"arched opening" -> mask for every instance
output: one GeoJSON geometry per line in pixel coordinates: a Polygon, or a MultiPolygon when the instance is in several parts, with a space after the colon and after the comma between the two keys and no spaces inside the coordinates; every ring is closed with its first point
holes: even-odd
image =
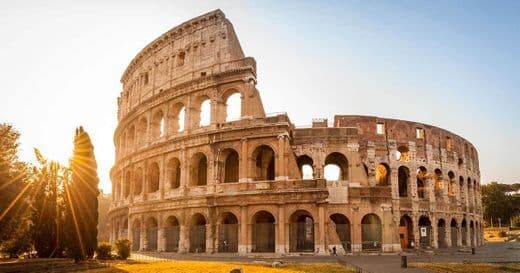
{"type": "Polygon", "coordinates": [[[129,129],[127,134],[127,138],[126,145],[127,151],[133,151],[134,147],[135,139],[135,126],[133,125],[131,125],[129,129]]]}
{"type": "Polygon", "coordinates": [[[270,180],[275,180],[275,154],[274,150],[270,147],[266,145],[262,145],[257,147],[253,153],[253,157],[255,160],[254,164],[255,176],[255,180],[259,181],[270,180]]]}
{"type": "Polygon", "coordinates": [[[409,179],[409,170],[408,168],[404,166],[400,166],[398,169],[398,187],[399,197],[408,197],[409,179]]]}
{"type": "Polygon", "coordinates": [[[151,130],[152,138],[155,139],[162,137],[165,133],[165,124],[163,112],[159,110],[153,115],[152,119],[151,130]]]}
{"type": "Polygon", "coordinates": [[[471,246],[475,246],[475,230],[474,223],[471,219],[470,224],[470,244],[471,246]]]}
{"type": "Polygon", "coordinates": [[[439,169],[435,169],[434,172],[434,190],[436,198],[441,198],[443,197],[443,193],[442,191],[444,186],[443,183],[443,175],[441,170],[439,169]]]}
{"type": "Polygon", "coordinates": [[[448,187],[448,193],[451,198],[455,197],[455,175],[453,171],[449,171],[448,174],[448,180],[449,178],[448,187]]]}
{"type": "Polygon", "coordinates": [[[207,185],[207,166],[208,168],[207,160],[206,156],[203,153],[199,152],[192,156],[191,163],[191,185],[194,186],[203,186],[207,185]]]}
{"type": "Polygon", "coordinates": [[[350,222],[346,216],[342,214],[337,213],[330,216],[331,221],[334,223],[334,229],[329,231],[330,241],[331,239],[331,245],[341,245],[345,252],[350,252],[352,248],[351,247],[351,229],[350,222]]]}
{"type": "Polygon", "coordinates": [[[225,159],[224,164],[224,176],[223,174],[224,179],[224,183],[237,182],[239,181],[239,156],[237,152],[233,149],[227,149],[223,151],[223,155],[225,159]]]}
{"type": "Polygon", "coordinates": [[[454,247],[458,246],[458,234],[457,221],[453,218],[451,221],[450,225],[451,241],[451,246],[454,247]]]}
{"type": "Polygon", "coordinates": [[[122,231],[121,233],[121,237],[126,238],[128,238],[128,218],[125,218],[121,227],[122,231]]]}
{"type": "Polygon", "coordinates": [[[185,127],[185,108],[183,104],[179,102],[174,104],[173,104],[170,109],[169,124],[169,125],[171,132],[180,132],[184,131],[185,127]]]}
{"type": "Polygon", "coordinates": [[[362,251],[381,251],[382,247],[382,227],[380,218],[374,214],[368,214],[363,217],[361,222],[362,246],[362,251]]]}
{"type": "Polygon", "coordinates": [[[134,195],[140,195],[142,191],[143,179],[143,173],[141,168],[138,168],[135,173],[134,177],[133,190],[134,195]]]}
{"type": "Polygon", "coordinates": [[[171,189],[175,189],[180,187],[180,180],[181,175],[180,160],[177,158],[173,158],[168,161],[167,168],[167,173],[169,184],[171,189]]]}
{"type": "Polygon", "coordinates": [[[473,204],[474,199],[471,184],[472,186],[472,182],[470,177],[468,177],[467,180],[467,191],[468,201],[468,205],[471,207],[473,204]]]}
{"type": "Polygon", "coordinates": [[[426,197],[426,180],[428,176],[427,169],[424,167],[422,166],[417,169],[416,177],[417,189],[417,194],[418,198],[423,199],[426,197]]]}
{"type": "Polygon", "coordinates": [[[461,176],[459,176],[459,199],[460,199],[462,204],[465,204],[465,198],[464,189],[465,191],[464,178],[461,176]]]}
{"type": "Polygon", "coordinates": [[[120,140],[120,147],[119,145],[120,153],[121,155],[125,155],[129,153],[131,151],[128,149],[127,142],[127,134],[128,133],[124,132],[121,137],[120,140]]]}
{"type": "Polygon", "coordinates": [[[420,246],[423,247],[430,247],[431,245],[431,230],[432,230],[430,218],[426,216],[421,216],[419,219],[419,224],[418,222],[420,234],[420,246]]]}
{"type": "Polygon", "coordinates": [[[141,225],[139,221],[140,220],[135,220],[132,226],[132,250],[135,251],[139,251],[140,249],[140,243],[141,235],[140,237],[141,225]]]}
{"type": "Polygon", "coordinates": [[[405,162],[409,161],[409,149],[405,146],[399,146],[396,152],[396,160],[401,162],[405,162]]]}
{"type": "Polygon", "coordinates": [[[192,218],[190,224],[190,252],[195,253],[201,253],[206,252],[206,220],[204,216],[200,213],[196,213],[192,218]]]}
{"type": "Polygon", "coordinates": [[[376,183],[378,186],[388,186],[390,183],[390,170],[387,164],[381,163],[376,166],[376,171],[375,175],[376,183]]]}
{"type": "Polygon", "coordinates": [[[275,220],[274,216],[270,213],[266,211],[259,211],[253,216],[252,241],[252,252],[275,252],[275,220]]]}
{"type": "Polygon", "coordinates": [[[171,216],[167,218],[165,226],[165,237],[166,243],[165,250],[168,252],[178,252],[180,233],[180,227],[179,222],[175,216],[171,216]]]}
{"type": "Polygon", "coordinates": [[[148,192],[150,193],[155,192],[159,190],[160,172],[159,166],[158,164],[154,162],[155,163],[151,163],[149,168],[148,175],[148,192]]]}
{"type": "Polygon", "coordinates": [[[131,183],[132,175],[130,170],[129,169],[126,173],[124,181],[123,192],[125,198],[128,198],[129,194],[130,196],[131,188],[131,183]]]}
{"type": "Polygon", "coordinates": [[[158,225],[156,220],[157,219],[150,217],[146,223],[146,239],[147,245],[146,250],[150,251],[154,251],[157,250],[158,236],[158,225]]]}
{"type": "Polygon", "coordinates": [[[439,219],[437,227],[438,227],[438,239],[437,237],[438,243],[438,247],[441,248],[447,248],[446,223],[444,219],[439,219]]]}
{"type": "Polygon", "coordinates": [[[306,211],[302,210],[298,210],[292,214],[290,218],[289,231],[289,242],[290,240],[289,250],[292,252],[314,252],[314,221],[310,213],[306,211]]]}
{"type": "Polygon", "coordinates": [[[314,164],[312,158],[307,155],[302,155],[298,157],[297,158],[297,162],[298,166],[302,179],[313,179],[314,177],[314,173],[313,166],[314,164]]]}
{"type": "Polygon", "coordinates": [[[238,120],[241,118],[241,102],[242,104],[241,97],[241,93],[237,92],[227,97],[225,104],[226,110],[226,116],[225,121],[227,122],[231,121],[238,120]]]}
{"type": "Polygon", "coordinates": [[[199,127],[202,127],[210,125],[211,119],[211,103],[209,98],[204,96],[201,100],[199,108],[199,124],[198,122],[199,127]]]}
{"type": "Polygon", "coordinates": [[[147,135],[147,119],[143,117],[140,120],[138,123],[137,132],[138,142],[140,146],[142,146],[146,143],[147,135]]]}
{"type": "Polygon", "coordinates": [[[413,248],[414,244],[413,226],[413,222],[411,218],[407,215],[403,215],[400,220],[399,229],[399,234],[401,246],[402,249],[413,248]]]}
{"type": "Polygon", "coordinates": [[[223,214],[220,220],[218,242],[218,252],[238,252],[238,219],[232,212],[228,212],[223,214]]]}
{"type": "Polygon", "coordinates": [[[120,238],[120,231],[119,222],[116,222],[114,229],[114,237],[116,240],[120,238]]]}
{"type": "Polygon", "coordinates": [[[325,160],[324,175],[326,180],[331,181],[337,181],[341,180],[345,181],[348,180],[349,171],[349,167],[347,158],[342,154],[338,152],[333,152],[327,156],[325,160]]]}
{"type": "Polygon", "coordinates": [[[465,219],[463,219],[461,223],[461,241],[463,246],[467,246],[468,245],[467,238],[467,224],[465,219]]]}

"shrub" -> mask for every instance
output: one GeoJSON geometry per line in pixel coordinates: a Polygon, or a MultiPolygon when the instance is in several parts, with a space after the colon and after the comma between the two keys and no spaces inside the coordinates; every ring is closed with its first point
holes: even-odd
{"type": "Polygon", "coordinates": [[[112,248],[111,244],[107,242],[102,242],[98,244],[96,252],[97,252],[97,259],[105,260],[113,258],[112,257],[112,253],[111,255],[112,248]]]}
{"type": "Polygon", "coordinates": [[[131,242],[127,239],[121,238],[123,239],[120,239],[116,240],[115,245],[118,257],[118,258],[123,259],[127,259],[130,255],[131,246],[131,242]]]}
{"type": "Polygon", "coordinates": [[[498,237],[506,237],[507,235],[508,234],[504,231],[500,231],[498,235],[500,236],[498,237]]]}

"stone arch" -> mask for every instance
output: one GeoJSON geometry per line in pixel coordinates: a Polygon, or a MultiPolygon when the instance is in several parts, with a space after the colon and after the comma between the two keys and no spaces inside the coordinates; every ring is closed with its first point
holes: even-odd
{"type": "Polygon", "coordinates": [[[197,152],[192,156],[190,164],[190,176],[191,186],[203,186],[207,185],[207,175],[208,163],[207,158],[205,154],[201,152],[197,152]]]}
{"type": "Polygon", "coordinates": [[[232,148],[228,148],[222,151],[222,153],[224,161],[224,166],[222,169],[223,173],[221,177],[223,177],[223,183],[238,182],[239,180],[239,164],[240,160],[238,152],[232,148]]]}
{"type": "Polygon", "coordinates": [[[314,164],[313,160],[310,156],[306,155],[302,155],[297,157],[297,163],[302,179],[313,179],[314,177],[314,164]]]}
{"type": "Polygon", "coordinates": [[[438,247],[441,248],[447,248],[447,238],[446,221],[442,218],[438,220],[437,227],[437,237],[438,247]]]}
{"type": "Polygon", "coordinates": [[[174,158],[169,159],[167,165],[167,180],[169,183],[170,189],[175,189],[180,187],[181,177],[181,165],[180,160],[176,157],[172,157],[174,158]]]}
{"type": "Polygon", "coordinates": [[[443,174],[441,170],[437,168],[438,169],[435,169],[433,174],[434,180],[434,186],[435,194],[437,198],[442,198],[442,190],[444,186],[443,179],[443,174]]]}
{"type": "Polygon", "coordinates": [[[135,251],[139,251],[140,249],[141,228],[141,224],[139,220],[137,219],[133,221],[132,228],[132,250],[135,251]]]}
{"type": "Polygon", "coordinates": [[[458,229],[457,220],[454,218],[452,218],[450,224],[451,242],[451,246],[454,247],[458,246],[458,229]]]}
{"type": "Polygon", "coordinates": [[[416,180],[417,194],[418,198],[422,199],[426,197],[427,188],[427,184],[428,174],[427,170],[424,166],[420,166],[417,170],[416,176],[416,180]]]}
{"type": "Polygon", "coordinates": [[[450,196],[454,197],[456,192],[455,191],[455,175],[453,171],[449,171],[448,174],[448,181],[449,179],[448,186],[448,192],[449,196],[450,196]]]}
{"type": "Polygon", "coordinates": [[[468,245],[467,238],[467,232],[468,232],[467,228],[467,224],[466,219],[463,219],[461,223],[461,241],[463,246],[467,246],[468,245]]]}
{"type": "Polygon", "coordinates": [[[170,252],[177,252],[179,247],[180,231],[180,225],[178,220],[177,217],[173,216],[170,216],[166,219],[164,231],[165,231],[165,240],[166,242],[165,251],[170,252]]]}
{"type": "Polygon", "coordinates": [[[275,217],[269,212],[264,210],[260,210],[253,215],[252,220],[252,227],[253,225],[252,234],[252,252],[275,252],[275,217]]]}
{"type": "Polygon", "coordinates": [[[157,139],[165,135],[165,122],[164,115],[162,110],[158,110],[153,114],[151,124],[151,135],[152,139],[157,139]]]}
{"type": "Polygon", "coordinates": [[[308,211],[304,210],[297,210],[290,216],[289,221],[289,251],[294,252],[314,252],[314,220],[312,216],[308,211]]]}
{"type": "Polygon", "coordinates": [[[207,221],[203,214],[196,213],[191,217],[190,224],[190,252],[195,253],[199,253],[206,252],[206,227],[207,221]]]}
{"type": "Polygon", "coordinates": [[[365,251],[381,251],[382,247],[382,226],[380,218],[375,214],[371,213],[364,216],[361,221],[362,250],[365,251]]]}
{"type": "Polygon", "coordinates": [[[128,154],[129,150],[126,143],[127,143],[127,132],[123,132],[121,137],[120,140],[120,144],[119,149],[120,147],[120,153],[123,155],[128,154]]]}
{"type": "Polygon", "coordinates": [[[410,183],[409,184],[410,177],[410,173],[409,169],[405,166],[400,166],[398,169],[398,189],[399,197],[409,197],[409,193],[410,183]]]}
{"type": "Polygon", "coordinates": [[[469,225],[470,229],[469,230],[470,242],[470,246],[475,246],[475,226],[473,220],[470,220],[470,224],[469,225]]]}
{"type": "Polygon", "coordinates": [[[419,217],[418,223],[420,235],[420,240],[419,240],[421,248],[422,247],[430,247],[431,245],[432,238],[431,237],[432,231],[432,227],[431,222],[428,216],[424,215],[423,215],[419,217]]]}
{"type": "Polygon", "coordinates": [[[404,249],[409,248],[413,248],[414,244],[413,222],[412,218],[409,215],[405,214],[400,218],[399,229],[399,231],[401,248],[404,249]]]}
{"type": "Polygon", "coordinates": [[[211,110],[212,106],[210,97],[207,95],[200,95],[194,100],[193,107],[190,109],[192,117],[192,123],[195,128],[202,127],[210,125],[211,121],[211,110]]]}
{"type": "Polygon", "coordinates": [[[349,176],[349,163],[347,158],[344,154],[337,152],[333,152],[329,154],[328,154],[325,160],[325,162],[324,171],[326,175],[329,167],[331,173],[332,172],[336,172],[337,170],[338,175],[333,177],[332,176],[327,179],[328,180],[344,180],[342,181],[348,180],[349,176]]]}
{"type": "Polygon", "coordinates": [[[135,125],[132,124],[129,128],[127,133],[126,140],[126,145],[127,151],[133,151],[135,143],[135,125]]]}
{"type": "Polygon", "coordinates": [[[160,171],[159,164],[155,162],[153,162],[149,165],[148,174],[148,182],[147,180],[148,187],[148,191],[149,193],[156,192],[159,190],[160,176],[160,171]]]}
{"type": "Polygon", "coordinates": [[[347,252],[351,251],[352,247],[351,234],[351,224],[348,218],[343,214],[339,213],[335,213],[328,216],[334,225],[334,229],[335,233],[333,231],[329,231],[329,236],[334,237],[332,244],[335,245],[341,245],[343,249],[347,252]]]}
{"type": "Polygon", "coordinates": [[[408,162],[410,159],[410,155],[408,147],[404,145],[402,145],[398,147],[396,151],[396,160],[402,162],[408,162]]]}
{"type": "Polygon", "coordinates": [[[376,166],[376,171],[375,175],[376,185],[381,186],[388,186],[390,183],[390,170],[389,166],[385,163],[381,163],[376,166]]]}
{"type": "Polygon", "coordinates": [[[177,102],[171,106],[170,111],[169,122],[169,126],[171,130],[171,132],[175,132],[175,133],[184,131],[186,126],[186,110],[185,105],[181,102],[177,102]]]}
{"type": "Polygon", "coordinates": [[[465,201],[465,197],[464,193],[465,187],[464,183],[465,183],[463,176],[459,176],[459,198],[464,205],[465,201]]]}
{"type": "Polygon", "coordinates": [[[134,175],[133,192],[134,195],[139,195],[142,193],[143,181],[143,173],[141,168],[137,168],[134,175]]]}
{"type": "Polygon", "coordinates": [[[142,146],[146,143],[147,137],[147,128],[148,124],[146,117],[142,117],[139,121],[137,127],[137,141],[140,146],[142,146]]]}
{"type": "Polygon", "coordinates": [[[218,228],[218,252],[238,252],[238,219],[234,213],[230,212],[225,212],[220,216],[218,228]]]}
{"type": "Polygon", "coordinates": [[[234,89],[230,89],[226,91],[222,97],[223,103],[224,101],[224,107],[223,112],[225,115],[225,119],[224,117],[225,122],[228,122],[241,119],[242,113],[242,99],[243,101],[242,95],[238,90],[234,89]]]}
{"type": "Polygon", "coordinates": [[[157,221],[154,217],[150,217],[146,222],[146,237],[147,245],[146,250],[151,251],[156,251],[158,248],[158,225],[157,221]]]}
{"type": "Polygon", "coordinates": [[[130,194],[131,190],[131,184],[132,174],[131,170],[127,170],[125,175],[123,189],[123,194],[126,199],[130,194]]]}
{"type": "Polygon", "coordinates": [[[259,181],[270,180],[275,180],[275,173],[276,155],[274,150],[269,146],[264,144],[259,146],[254,150],[252,155],[253,161],[253,170],[255,170],[254,176],[255,180],[259,181]]]}

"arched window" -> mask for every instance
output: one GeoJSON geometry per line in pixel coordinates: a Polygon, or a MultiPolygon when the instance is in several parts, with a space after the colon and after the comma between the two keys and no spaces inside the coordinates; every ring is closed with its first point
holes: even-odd
{"type": "Polygon", "coordinates": [[[134,195],[140,195],[142,191],[143,179],[142,169],[140,168],[138,168],[135,173],[134,176],[133,191],[134,195]]]}
{"type": "Polygon", "coordinates": [[[155,192],[159,190],[160,171],[159,166],[158,164],[154,162],[150,165],[148,177],[148,192],[155,192]]]}
{"type": "Polygon", "coordinates": [[[416,177],[417,176],[416,180],[417,186],[417,194],[418,198],[425,198],[426,194],[426,188],[427,170],[425,167],[422,166],[417,169],[416,177]]]}
{"type": "Polygon", "coordinates": [[[448,194],[453,197],[455,196],[455,175],[453,171],[449,171],[448,174],[449,183],[448,184],[448,194]]]}
{"type": "Polygon", "coordinates": [[[165,124],[164,119],[163,112],[159,110],[154,115],[152,119],[151,129],[152,133],[152,138],[155,139],[162,137],[165,133],[165,124]]]}
{"type": "Polygon", "coordinates": [[[446,223],[444,219],[439,219],[438,224],[438,239],[437,237],[438,243],[438,247],[441,248],[446,248],[447,246],[447,240],[446,233],[447,235],[446,228],[446,223]]]}
{"type": "Polygon", "coordinates": [[[302,155],[297,158],[297,162],[301,175],[303,179],[313,179],[314,177],[313,162],[312,158],[306,155],[302,155]]]}
{"type": "Polygon", "coordinates": [[[435,169],[434,174],[434,179],[435,187],[434,185],[435,194],[437,198],[442,198],[442,191],[444,186],[443,179],[443,175],[441,170],[439,169],[435,169]]]}
{"type": "Polygon", "coordinates": [[[146,138],[147,132],[147,122],[146,118],[141,118],[138,124],[137,133],[138,137],[138,141],[139,145],[143,146],[146,142],[147,136],[146,138]]]}
{"type": "Polygon", "coordinates": [[[168,117],[169,131],[175,133],[184,131],[185,127],[185,109],[184,105],[180,102],[177,102],[170,107],[170,114],[168,117]]]}
{"type": "Polygon", "coordinates": [[[146,237],[147,245],[146,250],[150,251],[154,251],[157,250],[158,240],[158,226],[156,218],[150,217],[146,223],[146,237]]]}
{"type": "Polygon", "coordinates": [[[225,212],[220,218],[218,229],[218,252],[238,252],[238,219],[234,214],[230,212],[225,212]]]}
{"type": "Polygon", "coordinates": [[[253,169],[255,170],[255,179],[259,181],[270,180],[275,180],[275,154],[274,150],[270,147],[266,145],[262,145],[257,147],[253,153],[254,163],[253,169]]]}
{"type": "Polygon", "coordinates": [[[127,144],[127,134],[128,133],[124,132],[121,137],[120,140],[120,144],[119,149],[120,147],[120,154],[123,155],[127,154],[129,151],[127,144]]]}
{"type": "Polygon", "coordinates": [[[223,177],[224,179],[224,183],[234,182],[238,182],[239,178],[239,156],[237,152],[235,150],[231,149],[227,149],[223,151],[223,155],[225,159],[224,165],[224,169],[223,167],[224,173],[223,177]]]}
{"type": "Polygon", "coordinates": [[[399,146],[396,152],[396,160],[403,162],[405,162],[409,161],[409,149],[405,146],[399,146]]]}
{"type": "Polygon", "coordinates": [[[337,237],[333,236],[330,236],[330,237],[339,239],[339,242],[332,242],[333,245],[339,245],[346,251],[351,251],[351,243],[352,245],[351,236],[351,228],[349,219],[345,216],[346,215],[335,213],[337,214],[332,214],[329,218],[331,219],[334,224],[337,237]]]}
{"type": "Polygon", "coordinates": [[[126,198],[130,195],[131,187],[131,181],[132,177],[131,175],[131,171],[129,170],[128,172],[127,170],[124,181],[123,193],[125,198],[126,198]]]}
{"type": "Polygon", "coordinates": [[[304,210],[298,210],[291,215],[290,219],[289,231],[290,251],[295,252],[314,252],[314,221],[310,213],[304,210]]]}
{"type": "Polygon", "coordinates": [[[461,176],[459,176],[459,198],[462,202],[463,204],[465,201],[465,197],[464,190],[465,192],[464,178],[461,176]]]}
{"type": "Polygon", "coordinates": [[[231,121],[238,120],[241,118],[241,94],[237,92],[227,97],[225,105],[226,107],[226,117],[225,121],[227,122],[231,121]]]}
{"type": "Polygon", "coordinates": [[[133,151],[134,147],[135,139],[135,126],[133,125],[131,125],[128,131],[127,136],[127,142],[126,140],[127,150],[129,151],[133,151]]]}
{"type": "Polygon", "coordinates": [[[385,186],[389,185],[390,181],[390,170],[387,164],[381,163],[382,164],[378,164],[376,168],[376,175],[375,173],[376,184],[379,186],[385,186]]]}
{"type": "Polygon", "coordinates": [[[175,216],[171,216],[167,218],[165,228],[166,249],[164,249],[168,252],[174,252],[178,251],[180,235],[180,227],[179,222],[175,216]]]}
{"type": "Polygon", "coordinates": [[[180,187],[180,178],[181,174],[180,161],[178,158],[173,158],[168,161],[167,167],[168,179],[170,186],[171,189],[175,189],[180,187]]]}
{"type": "Polygon", "coordinates": [[[252,252],[275,252],[275,220],[274,216],[270,213],[266,211],[259,211],[253,216],[252,225],[252,252]]]}
{"type": "Polygon", "coordinates": [[[210,100],[209,98],[205,98],[201,103],[200,105],[200,109],[199,126],[202,127],[210,125],[211,119],[211,105],[210,100]]]}
{"type": "Polygon", "coordinates": [[[398,168],[398,185],[399,197],[408,197],[409,177],[409,170],[406,166],[402,166],[398,168]]]}
{"type": "Polygon", "coordinates": [[[325,179],[329,181],[348,180],[348,173],[349,167],[347,158],[342,154],[337,152],[333,152],[326,157],[325,162],[324,173],[325,179]]]}
{"type": "Polygon", "coordinates": [[[362,219],[361,224],[362,230],[361,228],[362,238],[362,250],[381,250],[382,244],[382,227],[380,218],[374,214],[366,214],[362,219]]]}
{"type": "Polygon", "coordinates": [[[451,221],[450,225],[451,237],[451,246],[454,247],[458,246],[458,237],[457,230],[458,232],[457,222],[455,218],[454,217],[451,221]]]}
{"type": "Polygon", "coordinates": [[[141,229],[141,225],[138,219],[133,222],[132,229],[132,250],[135,251],[139,251],[140,249],[140,243],[141,235],[140,233],[141,229]]]}
{"type": "Polygon", "coordinates": [[[202,153],[201,154],[200,152],[193,155],[191,161],[191,185],[194,186],[202,186],[207,185],[207,160],[206,156],[202,153]]]}
{"type": "Polygon", "coordinates": [[[190,232],[190,252],[195,253],[200,253],[206,251],[206,220],[204,216],[199,213],[195,213],[191,219],[190,232]]]}

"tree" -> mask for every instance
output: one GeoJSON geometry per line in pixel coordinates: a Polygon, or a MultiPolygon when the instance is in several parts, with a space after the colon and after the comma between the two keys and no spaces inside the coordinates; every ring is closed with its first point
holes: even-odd
{"type": "Polygon", "coordinates": [[[489,222],[492,218],[494,223],[498,222],[497,218],[500,218],[503,225],[508,225],[511,216],[512,216],[514,207],[513,206],[513,196],[506,194],[510,189],[509,185],[504,184],[500,184],[496,182],[492,182],[486,185],[482,185],[482,203],[484,211],[484,219],[487,219],[489,222]]]}
{"type": "Polygon", "coordinates": [[[30,171],[25,163],[19,161],[17,154],[19,146],[19,142],[20,133],[14,129],[12,125],[1,123],[0,126],[0,232],[0,251],[4,251],[13,255],[26,251],[31,246],[27,239],[29,230],[26,226],[31,224],[28,220],[30,213],[30,203],[27,197],[30,190],[31,186],[28,180],[30,176],[30,171]]]}
{"type": "Polygon", "coordinates": [[[70,183],[64,183],[65,197],[67,207],[65,227],[67,231],[67,252],[76,262],[88,258],[92,258],[97,247],[97,242],[98,202],[97,197],[99,193],[98,186],[99,180],[97,174],[97,165],[94,154],[94,148],[87,132],[80,126],[76,131],[74,139],[74,149],[72,157],[70,161],[71,179],[70,183]]]}

